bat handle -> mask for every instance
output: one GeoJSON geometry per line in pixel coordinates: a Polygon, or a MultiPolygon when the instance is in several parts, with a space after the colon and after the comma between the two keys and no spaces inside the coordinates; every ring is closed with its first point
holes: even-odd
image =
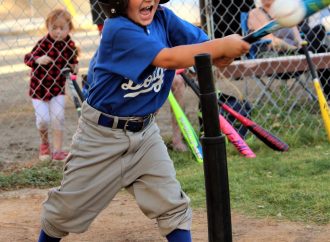
{"type": "Polygon", "coordinates": [[[245,36],[242,39],[247,42],[251,44],[257,41],[263,37],[278,30],[282,28],[275,20],[272,20],[260,28],[245,36]]]}
{"type": "Polygon", "coordinates": [[[242,38],[242,39],[250,44],[251,44],[259,40],[260,39],[256,37],[252,34],[254,33],[251,33],[247,35],[242,38]]]}
{"type": "Polygon", "coordinates": [[[302,48],[305,55],[306,59],[308,65],[313,79],[317,79],[318,77],[318,76],[315,69],[311,59],[310,54],[308,50],[307,45],[308,44],[305,40],[302,44],[302,48]]]}

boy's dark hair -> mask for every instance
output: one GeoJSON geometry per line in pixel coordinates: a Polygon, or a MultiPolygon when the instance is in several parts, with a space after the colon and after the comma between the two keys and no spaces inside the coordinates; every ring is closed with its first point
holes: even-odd
{"type": "MultiPolygon", "coordinates": [[[[109,18],[113,18],[121,15],[125,15],[125,12],[127,8],[128,2],[128,0],[98,0],[98,3],[101,9],[105,15],[109,18]]],[[[160,0],[160,2],[158,3],[162,4],[167,2],[170,0],[160,0]]]]}

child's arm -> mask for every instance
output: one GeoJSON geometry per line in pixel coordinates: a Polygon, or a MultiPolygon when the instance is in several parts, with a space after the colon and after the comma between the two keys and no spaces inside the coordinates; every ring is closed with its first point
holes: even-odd
{"type": "Polygon", "coordinates": [[[50,56],[44,55],[43,56],[36,58],[35,62],[40,65],[46,65],[52,62],[53,62],[52,58],[48,57],[50,56]]]}
{"type": "Polygon", "coordinates": [[[79,72],[79,68],[78,64],[69,64],[71,70],[73,74],[77,74],[79,72]]]}
{"type": "Polygon", "coordinates": [[[28,66],[32,68],[34,64],[35,65],[36,63],[36,56],[34,54],[36,51],[38,47],[37,44],[32,50],[31,52],[26,54],[24,57],[24,63],[28,66]]]}
{"type": "Polygon", "coordinates": [[[24,63],[28,66],[32,68],[35,65],[45,65],[53,61],[51,58],[46,55],[44,55],[45,52],[41,50],[40,43],[42,41],[39,41],[38,44],[35,45],[31,52],[26,54],[24,57],[24,63]]]}
{"type": "Polygon", "coordinates": [[[235,35],[230,35],[223,38],[216,39],[197,44],[176,46],[176,47],[162,49],[155,58],[152,63],[155,66],[161,67],[169,69],[175,69],[186,68],[194,65],[194,58],[197,54],[206,53],[210,53],[212,60],[215,60],[214,64],[220,68],[228,65],[237,57],[241,56],[249,51],[250,46],[247,42],[243,41],[241,35],[233,34],[235,35]]]}

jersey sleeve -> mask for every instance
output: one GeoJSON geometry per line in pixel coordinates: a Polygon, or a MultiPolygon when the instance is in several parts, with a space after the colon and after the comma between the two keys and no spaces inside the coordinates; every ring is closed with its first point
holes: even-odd
{"type": "MultiPolygon", "coordinates": [[[[165,46],[165,44],[155,38],[141,27],[137,26],[136,28],[131,28],[127,27],[119,28],[114,32],[110,31],[106,37],[103,32],[98,57],[98,67],[104,68],[121,76],[128,78],[134,82],[139,83],[143,81],[142,74],[150,65],[156,56],[165,46]]],[[[102,31],[108,31],[106,29],[102,31]]]]}
{"type": "Polygon", "coordinates": [[[182,19],[176,15],[169,9],[163,6],[163,10],[165,17],[164,19],[168,22],[166,24],[168,28],[169,40],[172,45],[172,46],[194,44],[204,42],[208,40],[209,40],[209,38],[205,32],[201,29],[194,25],[182,19]]]}

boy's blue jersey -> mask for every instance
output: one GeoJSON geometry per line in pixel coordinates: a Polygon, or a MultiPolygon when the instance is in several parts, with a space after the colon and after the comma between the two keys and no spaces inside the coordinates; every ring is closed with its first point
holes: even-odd
{"type": "Polygon", "coordinates": [[[91,85],[87,100],[89,104],[98,110],[112,115],[121,116],[144,116],[157,111],[163,105],[167,98],[171,87],[173,78],[176,71],[153,66],[152,62],[159,52],[164,48],[188,44],[199,43],[208,40],[208,36],[203,31],[178,17],[170,10],[164,7],[160,7],[156,12],[155,16],[151,24],[146,27],[142,27],[136,24],[124,17],[118,17],[106,20],[104,26],[100,43],[98,50],[91,61],[88,76],[88,81],[91,85]]]}

